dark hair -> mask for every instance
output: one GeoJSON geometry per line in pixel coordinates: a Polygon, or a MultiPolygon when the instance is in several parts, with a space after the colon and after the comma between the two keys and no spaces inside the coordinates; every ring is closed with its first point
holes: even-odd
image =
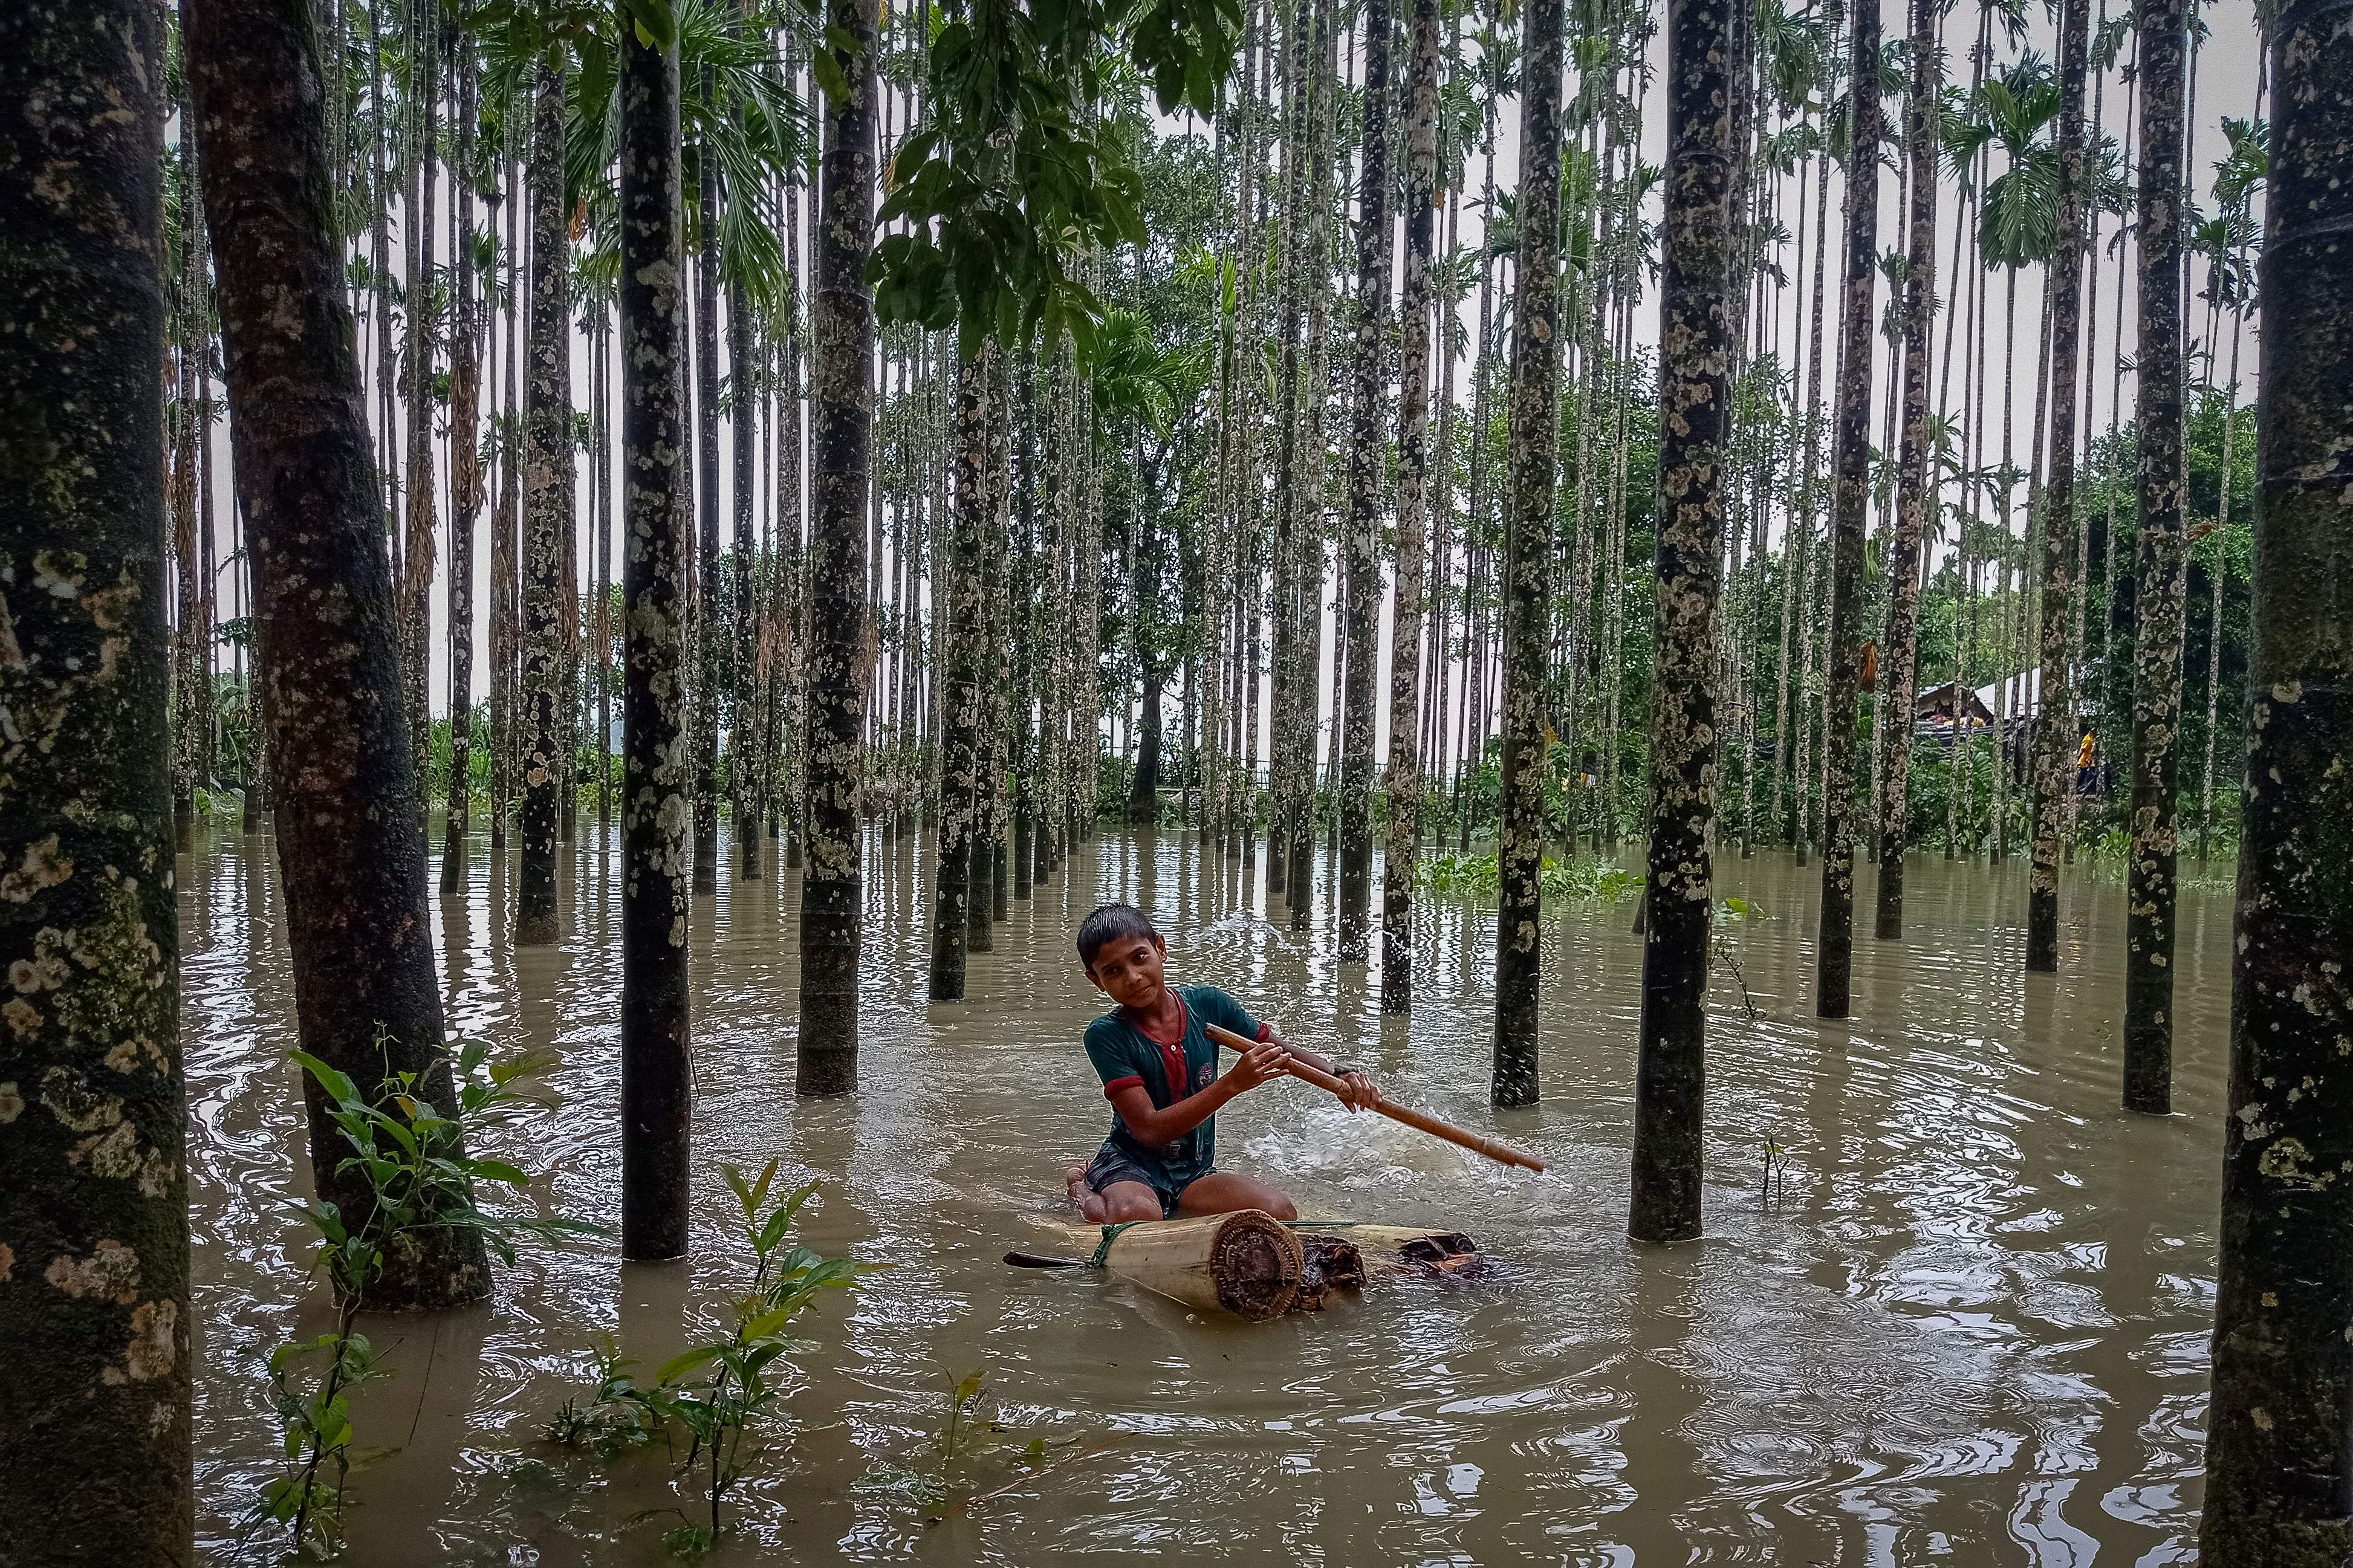
{"type": "Polygon", "coordinates": [[[1103,948],[1115,941],[1130,937],[1154,938],[1159,934],[1147,917],[1133,906],[1123,903],[1110,903],[1099,906],[1084,919],[1076,936],[1076,948],[1082,963],[1091,971],[1093,961],[1103,948]]]}

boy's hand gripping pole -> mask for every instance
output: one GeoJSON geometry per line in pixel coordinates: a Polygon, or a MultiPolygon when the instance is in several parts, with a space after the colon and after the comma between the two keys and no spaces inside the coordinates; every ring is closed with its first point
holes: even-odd
{"type": "MultiPolygon", "coordinates": [[[[1421,1111],[1397,1105],[1381,1097],[1366,1109],[1506,1165],[1541,1173],[1546,1168],[1541,1160],[1509,1144],[1492,1140],[1421,1111]]],[[[1293,1055],[1285,1060],[1286,1072],[1345,1100],[1348,1089],[1340,1078],[1313,1067],[1293,1055]]],[[[1204,1024],[1204,1032],[1211,1041],[1239,1052],[1250,1049],[1258,1043],[1217,1025],[1204,1024]]]]}

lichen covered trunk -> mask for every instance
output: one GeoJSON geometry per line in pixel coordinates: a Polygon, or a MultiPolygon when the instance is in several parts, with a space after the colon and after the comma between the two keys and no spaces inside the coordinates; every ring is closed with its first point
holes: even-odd
{"type": "MultiPolygon", "coordinates": [[[[724,664],[719,520],[718,354],[719,204],[717,159],[707,146],[699,160],[695,192],[697,253],[691,273],[693,426],[693,461],[690,477],[699,548],[690,575],[694,666],[691,725],[694,767],[692,849],[693,894],[715,893],[717,868],[717,781],[718,742],[724,664]]],[[[706,67],[702,89],[708,97],[712,85],[706,67]]]]}
{"type": "Polygon", "coordinates": [[[2231,1060],[2200,1555],[2209,1563],[2330,1568],[2353,1555],[2353,1008],[2344,977],[2353,954],[2353,626],[2342,592],[2353,569],[2353,34],[2340,11],[2314,7],[2284,11],[2271,37],[2274,92],[2261,303],[2263,359],[2259,401],[2253,617],[2231,1060]]]}
{"type": "Polygon", "coordinates": [[[731,412],[732,510],[732,569],[729,586],[733,636],[727,640],[725,680],[733,716],[729,734],[729,784],[736,845],[734,873],[740,881],[761,879],[759,788],[761,744],[749,654],[759,636],[754,591],[755,580],[756,420],[752,395],[754,381],[750,301],[741,280],[731,282],[728,290],[728,353],[733,401],[731,412]]]}
{"type": "Polygon", "coordinates": [[[1661,408],[1654,675],[1644,951],[1629,1233],[1639,1241],[1683,1241],[1700,1234],[1704,1067],[1704,1009],[1712,918],[1712,840],[1717,778],[1716,707],[1711,678],[1719,637],[1722,558],[1725,532],[1733,361],[1737,349],[1737,164],[1745,153],[1733,89],[1739,32],[1731,0],[1674,0],[1668,8],[1667,126],[1661,313],[1661,408]]]}
{"type": "Polygon", "coordinates": [[[538,64],[528,202],[531,237],[529,348],[523,424],[524,464],[521,605],[522,849],[516,900],[515,944],[551,945],[559,938],[555,856],[564,790],[570,787],[563,698],[565,662],[561,642],[565,520],[571,499],[574,453],[569,375],[571,336],[568,242],[564,203],[565,135],[565,70],[560,55],[538,64]]]}
{"type": "MultiPolygon", "coordinates": [[[[1851,1011],[1855,842],[1856,736],[1859,704],[1861,587],[1869,496],[1873,309],[1877,273],[1878,158],[1849,158],[1846,168],[1845,251],[1840,309],[1840,353],[1831,466],[1832,480],[1826,640],[1827,673],[1820,809],[1822,887],[1818,928],[1817,1016],[1844,1018],[1851,1011]]],[[[1877,147],[1883,135],[1878,67],[1881,32],[1878,7],[1863,4],[1853,12],[1849,124],[1852,146],[1877,147]]]]}
{"type": "Polygon", "coordinates": [[[858,805],[863,766],[866,516],[874,406],[871,365],[875,335],[872,295],[864,276],[874,226],[875,0],[828,0],[826,52],[847,91],[826,95],[813,277],[809,612],[804,754],[807,849],[802,896],[800,1026],[796,1089],[803,1096],[849,1092],[856,1086],[861,872],[858,805]]]}
{"type": "MultiPolygon", "coordinates": [[[[1430,516],[1430,399],[1437,164],[1436,115],[1439,86],[1439,0],[1409,0],[1406,110],[1405,227],[1407,249],[1400,330],[1396,594],[1392,620],[1389,738],[1385,780],[1388,817],[1383,875],[1382,1011],[1392,1016],[1410,1012],[1413,988],[1413,885],[1424,771],[1419,731],[1430,516]]],[[[1433,680],[1443,687],[1443,623],[1430,658],[1433,680]]],[[[1440,472],[1446,460],[1440,442],[1440,472]]]]}
{"type": "Polygon", "coordinates": [[[679,68],[674,51],[648,47],[632,34],[624,39],[621,63],[619,323],[622,369],[623,694],[621,1080],[623,1256],[636,1260],[677,1258],[688,1248],[691,1109],[689,904],[692,776],[683,742],[687,730],[685,564],[693,539],[677,480],[685,448],[678,371],[683,344],[679,68]]]}
{"type": "Polygon", "coordinates": [[[163,11],[131,0],[56,0],[0,9],[0,952],[10,977],[0,1027],[0,1487],[7,1502],[0,1554],[14,1563],[194,1563],[188,1218],[177,989],[164,555],[162,223],[163,11]]]}
{"type": "MultiPolygon", "coordinates": [[[[266,0],[202,0],[191,5],[187,55],[206,172],[239,500],[245,505],[255,590],[256,659],[280,812],[277,836],[301,1046],[371,1089],[394,1073],[418,1072],[424,1098],[447,1110],[452,1102],[430,926],[424,831],[399,678],[397,619],[339,247],[331,219],[325,130],[316,92],[316,38],[304,16],[266,0]]],[[[482,1243],[473,1233],[440,1228],[393,1258],[368,1297],[372,1308],[436,1307],[480,1298],[490,1287],[482,1243]]],[[[351,1215],[364,1215],[371,1199],[362,1178],[336,1172],[347,1148],[315,1083],[307,1086],[312,1176],[318,1192],[351,1215]]]]}
{"type": "Polygon", "coordinates": [[[2128,849],[2123,1100],[2126,1108],[2159,1115],[2169,1111],[2177,857],[2177,776],[2185,595],[2181,289],[2186,0],[2143,0],[2139,9],[2139,310],[2137,381],[2138,536],[2130,838],[2128,849]]]}
{"type": "Polygon", "coordinates": [[[1362,128],[1358,162],[1357,269],[1347,472],[1348,511],[1345,539],[1344,611],[1347,659],[1340,753],[1338,817],[1341,843],[1336,881],[1338,957],[1342,963],[1363,963],[1368,958],[1377,647],[1383,583],[1380,556],[1387,465],[1387,358],[1394,247],[1388,157],[1392,22],[1389,0],[1366,0],[1362,128]]]}
{"type": "Polygon", "coordinates": [[[1510,392],[1508,478],[1512,494],[1506,531],[1504,594],[1504,665],[1495,1024],[1492,1096],[1497,1105],[1524,1105],[1538,1099],[1538,1018],[1541,949],[1539,876],[1545,821],[1544,784],[1547,763],[1546,697],[1559,382],[1557,232],[1562,132],[1560,90],[1563,47],[1563,0],[1529,0],[1525,15],[1525,52],[1520,133],[1520,244],[1510,392]]]}
{"type": "Polygon", "coordinates": [[[2034,831],[2030,878],[2026,969],[2052,973],[2057,970],[2060,866],[2072,781],[2068,766],[2074,716],[2071,639],[2078,557],[2073,492],[2084,252],[2084,100],[2090,20],[2088,0],[2067,0],[2062,24],[2059,212],[2052,279],[2050,474],[2045,489],[2040,628],[2040,697],[2033,731],[2034,831]]]}
{"type": "Polygon", "coordinates": [[[1921,553],[1930,510],[1937,504],[1930,471],[1933,458],[1928,388],[1935,295],[1937,142],[1934,117],[1937,90],[1938,8],[1935,0],[1912,0],[1912,87],[1906,101],[1905,144],[1910,161],[1908,250],[1904,282],[1901,436],[1895,524],[1887,565],[1888,601],[1876,710],[1880,716],[1881,842],[1875,933],[1880,940],[1898,940],[1902,935],[1913,701],[1917,664],[1921,553]]]}
{"type": "Polygon", "coordinates": [[[987,361],[997,351],[993,340],[959,353],[956,384],[957,409],[955,498],[947,568],[939,693],[941,709],[939,841],[935,858],[930,994],[936,1000],[956,1001],[964,996],[979,816],[981,725],[981,550],[988,507],[987,476],[992,380],[987,361]]]}

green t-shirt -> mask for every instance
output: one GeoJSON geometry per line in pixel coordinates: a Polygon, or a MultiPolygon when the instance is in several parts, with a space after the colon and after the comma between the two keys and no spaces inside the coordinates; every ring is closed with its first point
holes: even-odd
{"type": "MultiPolygon", "coordinates": [[[[1234,999],[1215,985],[1172,986],[1184,1009],[1183,1035],[1175,1045],[1155,1040],[1129,1019],[1120,1007],[1091,1023],[1084,1038],[1087,1054],[1103,1080],[1107,1100],[1130,1084],[1142,1083],[1155,1109],[1165,1109],[1212,1085],[1219,1074],[1219,1047],[1206,1035],[1203,1026],[1210,1023],[1255,1040],[1262,1026],[1234,999]]],[[[1214,1116],[1165,1146],[1147,1145],[1136,1137],[1115,1112],[1108,1141],[1134,1160],[1162,1166],[1179,1184],[1210,1172],[1214,1163],[1214,1116]]]]}

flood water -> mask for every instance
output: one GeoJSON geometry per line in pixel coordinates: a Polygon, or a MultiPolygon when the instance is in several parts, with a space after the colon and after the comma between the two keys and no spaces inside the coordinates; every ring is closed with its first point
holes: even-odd
{"type": "MultiPolygon", "coordinates": [[[[2148,1121],[2117,1110],[2123,889],[2080,868],[2069,876],[2060,980],[2022,978],[2024,873],[1914,858],[1904,943],[1870,940],[1871,871],[1862,868],[1852,1024],[1810,1016],[1819,871],[1778,855],[1718,858],[1718,888],[1762,911],[1725,935],[1756,1008],[1723,965],[1711,995],[1707,1238],[1662,1250],[1624,1237],[1640,957],[1630,903],[1569,902],[1547,919],[1540,1106],[1490,1110],[1493,912],[1474,900],[1424,900],[1422,989],[1409,1029],[1380,1024],[1377,977],[1335,967],[1328,927],[1306,932],[1189,835],[1106,836],[1010,914],[958,1005],[926,1002],[928,845],[869,838],[860,1092],[835,1101],[794,1100],[798,876],[723,887],[693,909],[698,1221],[691,1262],[623,1266],[611,1241],[529,1250],[478,1310],[364,1324],[391,1375],[362,1393],[356,1442],[397,1450],[353,1478],[351,1563],[633,1564],[664,1561],[660,1532],[695,1501],[659,1445],[603,1461],[543,1437],[604,1333],[650,1368],[744,1284],[723,1162],[823,1184],[804,1234],[822,1249],[893,1264],[803,1318],[786,1426],[769,1430],[717,1563],[876,1560],[1029,1564],[1154,1555],[1197,1561],[1358,1563],[2169,1563],[2195,1558],[2228,1017],[2230,893],[2211,883],[2184,889],[2175,1117],[2148,1121]],[[1514,1173],[1282,1080],[1221,1113],[1220,1162],[1279,1179],[1306,1212],[1461,1227],[1499,1262],[1490,1279],[1459,1287],[1393,1282],[1326,1311],[1252,1326],[1205,1319],[1100,1273],[1008,1269],[1006,1249],[1061,1250],[1062,1163],[1092,1152],[1109,1116],[1078,1040],[1098,1007],[1070,948],[1079,917],[1108,897],[1141,903],[1167,934],[1172,979],[1218,982],[1303,1043],[1376,1068],[1391,1097],[1537,1151],[1550,1173],[1514,1173]],[[949,1472],[962,1506],[938,1521],[902,1492],[858,1484],[880,1468],[923,1468],[955,1375],[978,1368],[1006,1439],[949,1472]],[[1759,1192],[1767,1140],[1783,1151],[1785,1192],[1759,1192]]],[[[200,1536],[209,1561],[269,1562],[280,1543],[246,1516],[279,1451],[262,1363],[272,1346],[332,1322],[286,1201],[306,1194],[290,987],[272,843],[216,832],[180,865],[197,1301],[200,1536]]],[[[477,842],[470,896],[437,910],[452,1031],[555,1052],[558,1108],[488,1151],[527,1166],[551,1211],[600,1220],[618,1215],[618,859],[587,841],[565,858],[563,944],[518,953],[508,942],[513,873],[477,842]]]]}

